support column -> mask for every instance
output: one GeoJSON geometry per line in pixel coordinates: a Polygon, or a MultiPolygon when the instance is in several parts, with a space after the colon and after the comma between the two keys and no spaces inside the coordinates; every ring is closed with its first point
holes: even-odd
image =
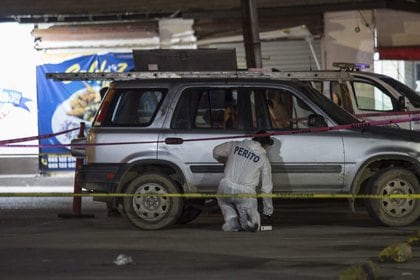
{"type": "Polygon", "coordinates": [[[197,39],[194,34],[193,25],[194,21],[190,19],[185,19],[173,18],[175,19],[169,18],[171,19],[163,19],[159,20],[159,26],[160,48],[163,49],[197,49],[197,39]]]}
{"type": "Polygon", "coordinates": [[[261,45],[259,35],[259,27],[257,11],[256,4],[256,0],[241,0],[242,20],[242,25],[245,51],[246,55],[246,60],[247,68],[262,68],[261,45]]]}
{"type": "Polygon", "coordinates": [[[328,12],[324,14],[325,34],[325,70],[336,69],[333,65],[334,62],[365,63],[371,66],[369,71],[373,71],[374,37],[372,29],[374,25],[372,21],[371,11],[346,11],[342,12],[328,12]]]}

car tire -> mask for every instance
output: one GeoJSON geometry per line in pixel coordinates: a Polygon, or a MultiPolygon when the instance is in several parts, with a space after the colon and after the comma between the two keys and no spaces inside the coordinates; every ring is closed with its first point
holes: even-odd
{"type": "MultiPolygon", "coordinates": [[[[405,226],[414,222],[420,216],[420,201],[413,198],[390,198],[385,197],[381,198],[371,198],[366,200],[366,205],[369,215],[377,222],[383,225],[390,226],[405,226]]],[[[420,193],[420,187],[417,177],[410,171],[406,169],[397,167],[392,167],[378,171],[369,181],[367,187],[367,194],[378,195],[386,195],[397,194],[412,195],[420,193]]]]}
{"type": "Polygon", "coordinates": [[[130,195],[123,198],[123,207],[126,216],[133,225],[144,230],[156,230],[165,228],[177,222],[181,214],[183,207],[183,197],[166,197],[161,195],[168,194],[179,193],[180,191],[176,183],[165,174],[155,173],[147,173],[139,176],[132,181],[126,189],[126,193],[130,195]],[[131,195],[142,195],[136,197],[131,195]],[[158,194],[158,196],[153,196],[153,194],[158,194]]]}

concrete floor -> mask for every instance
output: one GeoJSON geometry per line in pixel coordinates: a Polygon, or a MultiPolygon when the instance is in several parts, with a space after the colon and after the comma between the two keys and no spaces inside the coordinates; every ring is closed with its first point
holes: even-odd
{"type": "MultiPolygon", "coordinates": [[[[273,231],[253,233],[227,233],[221,231],[222,218],[220,213],[204,213],[191,224],[179,225],[160,231],[143,231],[133,228],[124,217],[107,217],[104,204],[83,197],[82,214],[94,214],[96,218],[81,218],[65,219],[57,217],[59,213],[72,214],[72,198],[0,198],[0,279],[206,279],[337,279],[340,272],[351,265],[369,260],[378,262],[378,253],[390,244],[403,241],[420,229],[420,222],[405,228],[391,228],[374,225],[363,209],[354,214],[349,211],[347,204],[337,201],[277,201],[273,231]],[[120,253],[132,258],[132,264],[118,266],[113,263],[120,253]]],[[[381,279],[420,279],[420,249],[415,247],[411,261],[401,264],[379,263],[381,279]]]]}

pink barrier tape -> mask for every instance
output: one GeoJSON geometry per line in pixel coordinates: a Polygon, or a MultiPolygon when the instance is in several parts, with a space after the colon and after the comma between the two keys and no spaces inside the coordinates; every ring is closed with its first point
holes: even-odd
{"type": "MultiPolygon", "coordinates": [[[[412,121],[420,121],[420,115],[412,117],[405,117],[394,119],[370,121],[329,127],[321,127],[292,130],[277,131],[273,132],[268,132],[265,134],[259,134],[259,136],[288,135],[295,135],[307,133],[311,133],[350,129],[362,129],[370,127],[387,125],[407,122],[412,121]]],[[[165,143],[164,139],[159,141],[141,141],[123,142],[101,143],[78,143],[70,144],[72,143],[64,144],[38,144],[40,145],[22,144],[18,145],[12,144],[0,144],[0,147],[14,147],[18,148],[23,147],[39,147],[43,148],[54,147],[76,147],[116,145],[150,144],[165,143]]],[[[204,141],[215,140],[221,140],[253,137],[257,134],[250,134],[246,135],[222,136],[218,137],[196,138],[186,139],[182,139],[182,142],[204,141]]]]}
{"type": "MultiPolygon", "coordinates": [[[[134,142],[122,142],[102,143],[98,143],[92,144],[94,143],[74,144],[69,143],[67,144],[15,144],[10,144],[12,145],[4,144],[0,144],[0,148],[5,147],[21,148],[36,147],[44,148],[63,147],[76,147],[95,146],[99,146],[116,145],[120,145],[127,144],[125,145],[136,144],[147,144],[163,142],[165,141],[136,141],[134,142]]],[[[245,137],[243,136],[237,136],[240,137],[245,137]]]]}
{"type": "MultiPolygon", "coordinates": [[[[351,129],[361,129],[370,127],[387,125],[399,123],[408,122],[412,120],[420,120],[420,115],[415,117],[405,117],[396,119],[382,120],[373,121],[357,123],[343,125],[339,125],[330,127],[322,127],[302,129],[271,132],[267,132],[266,134],[259,134],[258,136],[263,136],[284,135],[289,135],[309,133],[322,132],[338,130],[351,129]]],[[[258,135],[254,134],[247,135],[243,135],[224,137],[197,138],[193,139],[183,139],[184,142],[195,141],[218,140],[225,139],[244,138],[257,136],[258,135]]],[[[163,140],[159,142],[164,142],[163,140]]]]}
{"type": "Polygon", "coordinates": [[[75,128],[71,129],[63,131],[57,133],[41,135],[33,136],[28,137],[11,139],[5,140],[0,140],[0,145],[3,146],[5,145],[9,146],[11,146],[7,144],[23,142],[29,141],[42,139],[49,138],[59,135],[74,131],[80,129],[78,128],[75,128]]]}

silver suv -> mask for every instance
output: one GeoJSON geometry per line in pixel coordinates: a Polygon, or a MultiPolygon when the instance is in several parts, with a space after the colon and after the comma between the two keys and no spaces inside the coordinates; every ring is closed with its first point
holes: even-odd
{"type": "MultiPolygon", "coordinates": [[[[95,197],[121,206],[129,220],[140,229],[162,229],[174,223],[185,223],[197,217],[208,200],[164,194],[177,193],[195,193],[214,194],[218,184],[223,175],[223,166],[212,158],[212,149],[222,142],[250,136],[257,131],[264,130],[273,134],[274,144],[267,152],[272,166],[274,193],[297,194],[371,194],[379,196],[364,201],[370,216],[379,223],[390,226],[403,226],[412,223],[420,216],[420,201],[411,195],[420,193],[419,178],[420,132],[396,128],[359,125],[357,119],[309,86],[297,81],[289,81],[280,73],[223,72],[205,73],[134,73],[95,74],[88,79],[114,79],[104,98],[86,139],[76,139],[74,143],[88,143],[83,150],[76,146],[72,148],[73,155],[85,157],[85,163],[77,173],[77,178],[83,188],[95,193],[124,193],[129,195],[121,197],[95,197]],[[352,128],[305,133],[295,132],[321,127],[330,127],[355,124],[352,128]],[[397,198],[388,195],[405,194],[397,198]]],[[[80,73],[76,78],[85,79],[80,73]]]]}

